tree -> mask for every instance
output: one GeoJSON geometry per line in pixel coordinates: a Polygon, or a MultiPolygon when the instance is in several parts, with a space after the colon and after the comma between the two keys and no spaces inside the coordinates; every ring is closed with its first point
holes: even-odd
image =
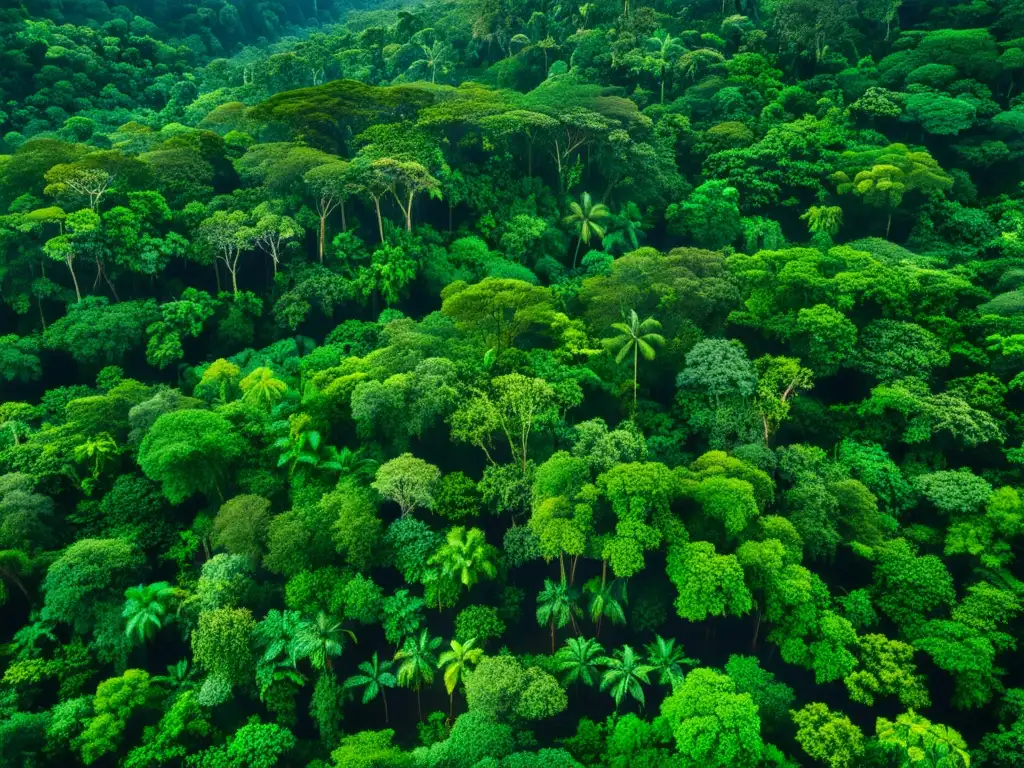
{"type": "Polygon", "coordinates": [[[482,578],[493,579],[497,574],[496,560],[498,551],[486,542],[485,535],[481,529],[456,526],[448,530],[444,544],[428,559],[428,564],[437,566],[444,577],[463,587],[470,588],[482,578]]]}
{"type": "MultiPolygon", "coordinates": [[[[83,634],[90,631],[104,612],[117,606],[129,585],[135,580],[143,562],[140,552],[130,542],[120,539],[97,539],[83,538],[68,546],[49,566],[42,584],[44,602],[41,616],[46,620],[71,624],[76,633],[83,634]]],[[[113,614],[116,621],[116,609],[113,614]]]]}
{"type": "Polygon", "coordinates": [[[574,253],[573,268],[575,269],[581,245],[585,242],[588,246],[593,236],[600,238],[605,237],[605,227],[600,223],[611,215],[610,209],[602,203],[594,203],[589,193],[584,192],[579,203],[571,201],[569,205],[570,212],[563,218],[563,223],[575,229],[577,234],[577,245],[574,253]]]}
{"type": "Polygon", "coordinates": [[[551,637],[551,654],[555,653],[555,629],[564,627],[571,621],[575,624],[573,616],[577,610],[575,590],[568,585],[563,577],[557,584],[549,579],[544,579],[544,587],[537,597],[537,604],[536,615],[537,621],[541,626],[549,625],[551,637]]]}
{"type": "Polygon", "coordinates": [[[45,194],[56,196],[67,195],[75,195],[86,200],[90,210],[96,213],[103,198],[110,190],[114,177],[108,170],[96,167],[85,167],[79,163],[56,165],[47,172],[45,177],[48,184],[44,190],[45,194]]]}
{"type": "Polygon", "coordinates": [[[271,518],[271,505],[268,500],[256,495],[247,494],[232,498],[221,506],[213,522],[214,532],[211,540],[215,546],[223,547],[231,554],[243,555],[249,558],[254,564],[258,563],[265,549],[271,518]]]}
{"type": "Polygon", "coordinates": [[[355,634],[350,630],[344,628],[337,622],[320,610],[314,618],[304,620],[299,627],[295,639],[299,656],[309,659],[314,668],[321,671],[333,669],[333,657],[340,656],[343,652],[348,638],[356,642],[355,634]]]}
{"type": "Polygon", "coordinates": [[[44,251],[48,257],[56,261],[63,261],[69,269],[73,282],[77,301],[81,303],[82,297],[74,267],[74,262],[78,256],[88,252],[95,247],[93,241],[101,225],[100,217],[92,210],[82,210],[69,215],[63,220],[62,233],[46,242],[44,246],[44,251]]]}
{"type": "Polygon", "coordinates": [[[901,204],[906,194],[916,192],[928,197],[938,197],[953,187],[953,180],[938,164],[927,151],[912,151],[903,144],[894,144],[882,149],[843,153],[842,160],[847,169],[838,171],[833,176],[840,196],[851,193],[861,198],[869,205],[885,210],[887,214],[885,237],[889,237],[893,213],[901,204]]]}
{"type": "Polygon", "coordinates": [[[614,579],[609,583],[606,578],[607,561],[603,561],[602,570],[602,577],[594,577],[584,584],[583,590],[588,596],[588,611],[592,620],[596,626],[596,635],[599,636],[602,620],[606,617],[615,625],[621,625],[626,623],[624,608],[627,602],[625,581],[618,579],[614,579]]]}
{"type": "Polygon", "coordinates": [[[762,669],[757,658],[752,656],[740,656],[732,655],[724,668],[730,679],[735,683],[737,692],[749,694],[758,709],[758,713],[766,730],[770,732],[783,728],[789,728],[791,721],[790,708],[796,698],[792,689],[784,683],[776,681],[775,676],[772,672],[762,669]]]}
{"type": "Polygon", "coordinates": [[[385,765],[397,768],[409,768],[412,764],[410,755],[392,744],[394,731],[390,729],[374,731],[363,731],[353,734],[340,735],[339,746],[330,753],[336,768],[374,768],[385,765]]]}
{"type": "Polygon", "coordinates": [[[237,608],[218,608],[200,612],[197,627],[192,631],[191,642],[193,658],[198,666],[207,672],[209,676],[201,691],[201,695],[212,681],[221,681],[227,688],[216,703],[225,700],[230,693],[231,686],[250,680],[255,666],[251,643],[256,624],[249,609],[237,608]]]}
{"type": "Polygon", "coordinates": [[[832,712],[824,703],[811,703],[796,711],[792,711],[793,720],[797,727],[796,740],[808,755],[815,759],[826,763],[832,768],[847,768],[858,764],[865,751],[863,734],[859,728],[851,722],[849,718],[839,713],[832,712]]]}
{"type": "Polygon", "coordinates": [[[683,49],[678,38],[674,38],[670,33],[664,30],[660,30],[653,36],[648,38],[646,43],[657,66],[660,91],[660,103],[664,104],[666,73],[672,68],[674,61],[682,54],[683,49]]]}
{"type": "Polygon", "coordinates": [[[274,274],[276,278],[281,259],[284,242],[302,236],[303,228],[292,218],[272,212],[267,204],[261,204],[253,211],[255,222],[252,227],[255,245],[270,256],[274,274]]]}
{"type": "Polygon", "coordinates": [[[557,670],[565,675],[562,682],[566,685],[574,684],[578,687],[580,683],[586,686],[592,686],[599,682],[599,667],[604,657],[604,650],[600,643],[593,639],[580,637],[568,638],[565,644],[557,652],[554,657],[557,670]]]}
{"type": "Polygon", "coordinates": [[[173,620],[174,616],[168,614],[171,601],[177,596],[177,590],[167,582],[157,582],[148,585],[128,588],[125,593],[126,600],[122,615],[126,620],[126,634],[136,643],[143,644],[154,639],[157,632],[173,620]]]}
{"type": "Polygon", "coordinates": [[[240,211],[217,211],[199,224],[198,233],[200,238],[212,252],[216,259],[222,261],[231,276],[233,293],[238,296],[237,274],[241,255],[254,245],[257,234],[248,224],[246,213],[240,211]]]}
{"type": "Polygon", "coordinates": [[[934,368],[944,367],[950,364],[950,355],[944,345],[934,334],[914,323],[883,319],[873,321],[865,326],[860,333],[860,343],[852,362],[858,368],[884,382],[893,381],[909,377],[915,377],[926,380],[934,368]]]}
{"type": "Polygon", "coordinates": [[[684,680],[683,666],[694,666],[698,664],[699,660],[687,657],[681,645],[677,646],[675,638],[666,639],[656,633],[655,640],[645,646],[647,663],[651,668],[651,673],[657,673],[659,683],[673,688],[684,680]]]}
{"type": "Polygon", "coordinates": [[[637,250],[646,236],[644,229],[644,217],[639,207],[630,200],[621,206],[618,213],[613,214],[608,233],[602,240],[602,248],[610,254],[623,254],[637,250]]]}
{"type": "Polygon", "coordinates": [[[598,663],[606,667],[600,681],[600,691],[608,690],[615,701],[616,712],[627,694],[639,703],[642,709],[645,704],[643,685],[650,685],[649,674],[655,669],[651,666],[643,663],[641,657],[628,644],[613,652],[612,657],[599,658],[598,663]]]}
{"type": "Polygon", "coordinates": [[[273,406],[282,400],[287,392],[288,388],[285,382],[275,377],[274,373],[269,367],[259,367],[254,369],[238,383],[243,395],[243,400],[271,410],[273,406]]]}
{"type": "Polygon", "coordinates": [[[453,700],[454,692],[460,682],[466,678],[483,656],[483,649],[475,647],[476,637],[462,642],[454,639],[450,641],[450,649],[441,653],[438,659],[438,667],[442,669],[445,686],[449,694],[450,703],[449,720],[453,719],[453,700]]]}
{"type": "Polygon", "coordinates": [[[119,453],[119,449],[113,438],[108,433],[102,433],[92,438],[88,438],[74,449],[73,455],[77,463],[91,463],[91,481],[88,485],[83,482],[83,488],[88,494],[91,490],[93,484],[99,477],[106,465],[114,461],[119,453]]]}
{"type": "Polygon", "coordinates": [[[178,504],[198,492],[209,495],[212,490],[219,498],[224,499],[221,485],[228,469],[243,453],[244,443],[230,422],[219,414],[201,410],[183,410],[163,414],[155,422],[140,445],[138,461],[144,473],[152,480],[161,483],[164,494],[172,504],[178,504]]]}
{"type": "Polygon", "coordinates": [[[758,377],[755,404],[762,418],[764,442],[768,444],[771,436],[781,425],[788,415],[792,405],[792,400],[799,392],[813,387],[813,374],[809,369],[802,367],[798,359],[780,356],[766,355],[754,361],[758,377]]]}
{"type": "Polygon", "coordinates": [[[738,190],[723,179],[715,179],[705,182],[697,187],[685,201],[679,204],[673,203],[666,210],[666,219],[679,229],[689,233],[701,247],[712,249],[720,249],[734,242],[740,232],[741,227],[738,190]]]}
{"type": "Polygon", "coordinates": [[[691,621],[703,621],[710,615],[742,615],[750,611],[752,604],[752,597],[745,583],[743,569],[735,555],[721,555],[716,553],[714,545],[709,542],[699,541],[670,547],[666,570],[670,579],[676,586],[679,593],[675,605],[678,615],[691,621]]]}
{"type": "Polygon", "coordinates": [[[550,332],[553,324],[561,318],[554,308],[552,295],[549,290],[520,280],[487,278],[472,286],[460,281],[451,284],[442,291],[442,314],[452,319],[460,330],[482,337],[485,348],[493,347],[498,355],[515,344],[519,337],[534,329],[550,332]]]}
{"type": "Polygon", "coordinates": [[[151,683],[150,676],[144,670],[128,669],[123,675],[105,680],[98,685],[93,702],[93,717],[89,719],[77,741],[83,764],[90,765],[106,754],[116,751],[132,713],[147,703],[151,683]]]}
{"type": "Polygon", "coordinates": [[[876,735],[881,744],[896,751],[901,768],[922,764],[946,768],[968,768],[971,762],[966,743],[957,731],[945,725],[935,724],[911,709],[891,721],[885,718],[878,718],[876,722],[876,735]]]}
{"type": "Polygon", "coordinates": [[[418,507],[432,509],[434,505],[434,491],[441,477],[440,470],[435,466],[406,452],[400,456],[385,463],[377,469],[375,479],[371,486],[385,498],[395,502],[399,507],[404,517],[418,507]]]}
{"type": "Polygon", "coordinates": [[[842,224],[843,218],[842,208],[835,206],[812,206],[799,218],[807,222],[808,230],[813,234],[824,233],[830,236],[836,236],[842,224]]]}
{"type": "Polygon", "coordinates": [[[442,195],[440,182],[420,163],[384,157],[372,162],[370,166],[373,177],[386,191],[390,192],[405,217],[405,226],[407,233],[412,231],[413,202],[416,195],[426,192],[431,199],[440,199],[442,195]]]}
{"type": "Polygon", "coordinates": [[[433,684],[434,674],[438,667],[438,658],[436,652],[441,643],[441,637],[431,637],[425,627],[418,636],[407,637],[402,647],[395,655],[395,660],[399,662],[397,681],[402,686],[413,688],[416,692],[419,719],[423,721],[420,694],[422,686],[433,684]]]}
{"type": "Polygon", "coordinates": [[[359,673],[348,678],[343,686],[347,689],[363,687],[362,704],[366,705],[380,695],[383,702],[385,714],[385,723],[388,724],[389,718],[385,689],[395,687],[398,681],[395,675],[391,672],[394,662],[389,660],[379,661],[377,652],[374,652],[370,662],[361,662],[358,666],[359,673]]]}
{"type": "Polygon", "coordinates": [[[311,169],[304,175],[304,181],[315,197],[317,214],[319,218],[318,241],[318,261],[323,264],[326,235],[326,220],[336,209],[341,208],[344,222],[344,201],[358,189],[353,179],[354,170],[347,161],[335,159],[311,169]]]}
{"type": "Polygon", "coordinates": [[[615,361],[620,364],[632,352],[634,372],[633,384],[634,396],[634,412],[637,404],[638,374],[638,361],[641,353],[645,360],[652,361],[656,355],[654,347],[663,345],[666,339],[656,332],[661,330],[661,324],[651,316],[641,321],[635,310],[631,310],[625,322],[613,323],[611,327],[621,334],[607,339],[603,342],[608,350],[616,353],[615,361]]]}
{"type": "Polygon", "coordinates": [[[431,72],[431,84],[436,83],[436,75],[439,69],[443,74],[447,69],[451,50],[449,45],[439,40],[435,40],[430,46],[422,45],[422,58],[416,60],[409,66],[409,70],[424,68],[431,72]]]}
{"type": "Polygon", "coordinates": [[[761,724],[757,708],[749,694],[737,692],[735,684],[728,676],[711,669],[700,668],[692,671],[661,704],[661,714],[667,721],[675,738],[678,750],[684,758],[696,764],[717,768],[753,768],[759,764],[765,748],[760,733],[761,724]]]}
{"type": "Polygon", "coordinates": [[[711,404],[720,407],[724,397],[737,396],[747,399],[753,394],[757,385],[757,375],[742,343],[733,339],[705,339],[696,343],[686,356],[684,369],[678,376],[676,382],[678,387],[698,390],[705,394],[711,404]]]}

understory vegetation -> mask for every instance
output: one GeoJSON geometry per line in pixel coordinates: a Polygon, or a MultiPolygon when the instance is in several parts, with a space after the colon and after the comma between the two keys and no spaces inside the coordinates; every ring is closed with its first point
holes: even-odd
{"type": "Polygon", "coordinates": [[[1024,666],[1017,648],[1024,588],[1016,555],[1024,542],[1024,0],[657,0],[440,0],[366,8],[329,0],[27,1],[0,11],[0,758],[2,766],[410,768],[1008,768],[1024,764],[1024,666]]]}

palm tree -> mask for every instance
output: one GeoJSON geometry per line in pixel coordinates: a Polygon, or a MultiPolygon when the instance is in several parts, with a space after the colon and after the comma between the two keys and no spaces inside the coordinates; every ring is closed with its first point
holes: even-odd
{"type": "Polygon", "coordinates": [[[725,59],[724,55],[719,51],[709,48],[701,48],[685,53],[680,60],[680,67],[683,73],[687,75],[694,81],[699,73],[703,68],[709,68],[714,65],[723,63],[725,59]]]}
{"type": "Polygon", "coordinates": [[[248,403],[253,403],[270,411],[274,405],[282,400],[287,392],[287,383],[275,377],[273,371],[266,367],[260,367],[255,369],[240,382],[240,387],[244,394],[242,399],[248,403]]]}
{"type": "Polygon", "coordinates": [[[435,40],[431,46],[421,45],[423,53],[423,57],[415,61],[410,65],[409,70],[422,67],[428,69],[431,73],[431,82],[436,84],[436,74],[439,67],[444,71],[448,61],[448,46],[440,41],[435,40]]]}
{"type": "Polygon", "coordinates": [[[297,665],[302,650],[298,638],[303,626],[303,621],[298,611],[270,609],[266,616],[256,627],[253,634],[257,644],[265,650],[262,656],[256,663],[255,677],[262,701],[267,691],[275,682],[288,681],[301,687],[305,681],[298,672],[297,665]]]}
{"type": "Polygon", "coordinates": [[[401,685],[414,688],[416,692],[419,717],[422,722],[422,713],[420,691],[423,685],[430,685],[433,681],[434,673],[438,666],[438,660],[436,652],[441,643],[441,637],[430,637],[427,629],[423,629],[418,638],[408,637],[403,646],[395,655],[395,660],[401,662],[398,671],[397,681],[401,685]]]}
{"type": "Polygon", "coordinates": [[[103,433],[87,440],[73,449],[73,457],[77,463],[91,462],[91,476],[93,480],[97,479],[108,462],[112,461],[118,455],[118,446],[114,439],[107,433],[103,433]]]}
{"type": "Polygon", "coordinates": [[[164,685],[171,691],[173,696],[194,688],[195,684],[195,667],[190,667],[187,659],[181,659],[175,664],[166,666],[167,675],[153,676],[152,681],[157,684],[164,685]]]}
{"type": "Polygon", "coordinates": [[[642,684],[650,685],[649,674],[655,669],[649,665],[641,663],[641,659],[629,645],[624,645],[622,649],[616,650],[611,658],[605,657],[597,662],[607,667],[601,679],[600,690],[608,690],[614,698],[617,712],[623,698],[628,694],[638,701],[643,708],[645,701],[642,684]]]}
{"type": "Polygon", "coordinates": [[[661,330],[661,324],[651,316],[641,322],[635,310],[630,310],[626,323],[614,323],[611,327],[620,332],[619,336],[607,339],[603,342],[609,350],[617,353],[615,360],[619,364],[632,352],[634,360],[634,412],[636,408],[638,381],[638,361],[641,354],[648,362],[656,357],[654,346],[662,346],[666,340],[655,331],[661,330]]]}
{"type": "Polygon", "coordinates": [[[361,451],[353,452],[346,448],[339,451],[335,446],[325,444],[320,431],[309,429],[290,430],[288,436],[277,438],[273,447],[282,451],[278,458],[278,468],[290,463],[289,478],[301,467],[309,471],[318,470],[365,476],[371,465],[376,463],[361,457],[361,451]]]}
{"type": "Polygon", "coordinates": [[[513,36],[509,42],[509,53],[511,58],[512,52],[512,44],[516,44],[522,46],[520,53],[525,47],[530,45],[531,41],[527,35],[521,33],[513,36]]]}
{"type": "Polygon", "coordinates": [[[812,206],[799,218],[807,222],[809,231],[813,234],[824,232],[831,236],[837,234],[842,224],[843,216],[842,209],[838,206],[812,206]]]}
{"type": "Polygon", "coordinates": [[[567,584],[564,577],[557,583],[545,578],[543,590],[538,594],[536,614],[537,620],[541,626],[549,625],[551,636],[551,653],[555,654],[555,629],[565,627],[571,620],[574,624],[574,614],[577,610],[575,590],[567,584]]]}
{"type": "Polygon", "coordinates": [[[169,606],[178,591],[167,582],[157,582],[149,585],[128,588],[125,593],[126,601],[122,614],[126,620],[126,635],[135,642],[142,644],[153,639],[158,631],[174,618],[168,615],[169,606]]]}
{"type": "Polygon", "coordinates": [[[663,685],[669,685],[674,687],[684,679],[683,666],[696,666],[700,661],[686,656],[682,646],[677,647],[675,639],[665,639],[656,634],[654,641],[645,646],[647,654],[647,662],[658,675],[658,682],[663,685]]]}
{"type": "Polygon", "coordinates": [[[360,673],[349,677],[344,684],[345,690],[363,686],[362,704],[366,705],[380,695],[383,701],[385,716],[385,725],[389,720],[389,716],[385,688],[395,688],[398,678],[391,672],[394,662],[389,660],[379,661],[378,652],[374,651],[371,662],[363,661],[358,666],[360,673]]]}
{"type": "MultiPolygon", "coordinates": [[[[328,445],[327,452],[335,451],[332,457],[332,464],[337,464],[337,470],[344,476],[350,476],[362,479],[372,477],[379,462],[364,456],[364,448],[360,447],[354,452],[347,447],[337,450],[328,445]]],[[[334,469],[333,465],[328,467],[326,463],[321,463],[321,468],[334,469]]]]}
{"type": "Polygon", "coordinates": [[[617,214],[613,215],[608,234],[602,239],[602,248],[607,252],[612,254],[629,252],[638,249],[646,234],[643,230],[643,214],[635,203],[629,201],[622,206],[617,214]]]}
{"type": "Polygon", "coordinates": [[[588,638],[576,637],[568,639],[555,655],[554,659],[558,671],[566,673],[563,683],[567,685],[573,683],[578,686],[581,681],[584,685],[593,686],[598,680],[598,662],[603,657],[604,649],[598,641],[588,638]]]}
{"type": "Polygon", "coordinates": [[[321,610],[314,619],[306,619],[299,627],[295,634],[296,651],[298,658],[308,658],[314,668],[321,671],[333,669],[333,657],[341,655],[346,643],[346,638],[350,638],[353,642],[357,642],[354,633],[342,627],[340,622],[336,622],[321,610]]]}
{"type": "Polygon", "coordinates": [[[606,578],[607,561],[603,561],[602,577],[593,577],[583,586],[583,591],[588,594],[588,612],[596,627],[596,636],[599,636],[603,618],[607,617],[613,624],[618,625],[624,624],[626,620],[624,610],[624,606],[628,601],[625,582],[620,579],[614,579],[609,583],[606,578]]]}
{"type": "Polygon", "coordinates": [[[496,549],[487,543],[483,531],[475,527],[468,530],[462,526],[455,526],[448,531],[445,542],[433,556],[428,560],[428,564],[439,565],[442,575],[456,580],[465,587],[470,588],[479,581],[482,576],[492,580],[496,575],[497,569],[494,560],[496,556],[496,549]]]}
{"type": "Polygon", "coordinates": [[[682,47],[678,38],[674,38],[667,31],[659,30],[655,35],[647,39],[647,44],[659,68],[660,92],[660,103],[664,103],[666,73],[676,57],[682,53],[682,47]]]}
{"type": "Polygon", "coordinates": [[[585,242],[589,245],[591,238],[595,235],[599,238],[603,238],[605,234],[605,228],[599,223],[610,215],[610,211],[607,206],[602,203],[593,201],[589,193],[584,192],[579,203],[572,201],[569,205],[570,213],[564,217],[563,223],[571,226],[578,231],[578,240],[574,255],[573,268],[577,265],[578,256],[581,245],[585,242]]]}
{"type": "Polygon", "coordinates": [[[443,668],[443,678],[450,700],[449,721],[453,716],[453,701],[454,691],[459,683],[471,670],[471,666],[475,666],[483,656],[483,649],[475,647],[476,638],[472,638],[463,644],[454,639],[450,641],[450,650],[443,652],[438,659],[439,666],[443,668]]]}

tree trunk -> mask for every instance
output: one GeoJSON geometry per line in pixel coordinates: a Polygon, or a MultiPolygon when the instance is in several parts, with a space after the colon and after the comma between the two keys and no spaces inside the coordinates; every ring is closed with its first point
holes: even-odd
{"type": "Polygon", "coordinates": [[[381,693],[383,701],[385,714],[385,724],[388,724],[389,720],[388,705],[387,706],[386,694],[383,686],[381,686],[381,693]]]}
{"type": "Polygon", "coordinates": [[[345,202],[343,199],[340,204],[340,208],[343,232],[347,232],[347,222],[345,206],[345,202]]]}
{"type": "Polygon", "coordinates": [[[635,415],[637,407],[638,370],[638,344],[634,343],[634,406],[633,410],[635,415]]]}
{"type": "Polygon", "coordinates": [[[233,294],[237,297],[238,293],[237,278],[237,270],[229,270],[232,278],[232,282],[233,294]]]}
{"type": "Polygon", "coordinates": [[[219,271],[219,264],[215,259],[214,266],[216,279],[217,293],[221,293],[222,289],[222,285],[220,276],[219,271]]]}
{"type": "Polygon", "coordinates": [[[120,302],[119,296],[114,285],[106,274],[105,270],[103,267],[102,262],[99,262],[100,268],[100,272],[104,280],[110,289],[116,303],[120,302]]]}
{"type": "Polygon", "coordinates": [[[375,197],[374,200],[379,232],[380,242],[384,242],[384,237],[382,221],[382,217],[380,207],[380,203],[379,198],[375,197]]]}
{"type": "Polygon", "coordinates": [[[77,278],[75,272],[73,268],[72,260],[68,259],[67,258],[66,262],[70,271],[73,281],[77,299],[77,302],[81,303],[81,295],[77,278]]]}
{"type": "Polygon", "coordinates": [[[450,723],[453,718],[453,706],[454,688],[450,693],[450,700],[449,719],[450,723]]]}
{"type": "Polygon", "coordinates": [[[555,652],[555,623],[553,617],[550,622],[551,642],[551,653],[554,654],[555,652]]]}
{"type": "Polygon", "coordinates": [[[577,245],[574,253],[573,268],[575,269],[577,265],[578,254],[582,243],[582,234],[578,239],[577,245]]]}
{"type": "Polygon", "coordinates": [[[22,593],[30,605],[32,603],[31,598],[27,590],[22,582],[13,572],[6,568],[0,569],[0,573],[18,588],[22,593]]]}
{"type": "Polygon", "coordinates": [[[423,718],[422,715],[421,701],[420,694],[420,688],[418,685],[416,688],[417,706],[419,719],[422,723],[423,718]]]}
{"type": "Polygon", "coordinates": [[[752,640],[751,649],[753,652],[756,648],[759,634],[759,630],[761,621],[761,612],[759,609],[755,625],[755,629],[752,640]]]}
{"type": "Polygon", "coordinates": [[[411,191],[408,196],[406,212],[406,226],[407,232],[412,232],[412,221],[413,199],[413,194],[411,191]]]}
{"type": "Polygon", "coordinates": [[[888,215],[886,230],[885,235],[885,239],[888,240],[890,232],[892,219],[892,212],[890,211],[888,215]]]}

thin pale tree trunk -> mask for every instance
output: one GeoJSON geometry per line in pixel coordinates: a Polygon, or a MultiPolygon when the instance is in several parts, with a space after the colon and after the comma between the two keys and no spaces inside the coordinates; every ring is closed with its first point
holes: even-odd
{"type": "Polygon", "coordinates": [[[72,277],[75,290],[76,294],[77,302],[81,302],[82,297],[81,296],[79,285],[76,274],[73,267],[72,261],[69,258],[66,262],[70,271],[72,277]]]}

